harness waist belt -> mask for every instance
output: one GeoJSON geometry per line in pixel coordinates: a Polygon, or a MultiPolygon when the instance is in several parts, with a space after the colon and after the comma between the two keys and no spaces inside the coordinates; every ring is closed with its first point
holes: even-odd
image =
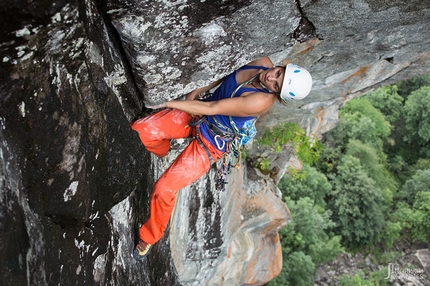
{"type": "MultiPolygon", "coordinates": [[[[207,124],[210,129],[217,135],[221,137],[224,141],[230,141],[234,139],[234,138],[237,134],[236,133],[229,130],[226,130],[221,128],[215,124],[212,123],[207,120],[206,116],[202,117],[196,121],[193,119],[190,121],[189,126],[194,127],[198,126],[199,124],[203,123],[207,124]]],[[[215,118],[213,119],[217,122],[215,118]]]]}

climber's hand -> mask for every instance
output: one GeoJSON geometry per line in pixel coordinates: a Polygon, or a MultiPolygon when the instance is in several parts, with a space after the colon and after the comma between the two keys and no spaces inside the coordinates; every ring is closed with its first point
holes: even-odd
{"type": "Polygon", "coordinates": [[[188,94],[185,99],[188,100],[194,100],[198,99],[199,94],[199,90],[197,89],[193,91],[188,94]]]}

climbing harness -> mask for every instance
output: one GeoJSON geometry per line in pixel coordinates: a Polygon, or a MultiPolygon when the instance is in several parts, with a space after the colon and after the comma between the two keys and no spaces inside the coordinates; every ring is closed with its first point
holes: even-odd
{"type": "MultiPolygon", "coordinates": [[[[231,165],[238,169],[239,169],[241,160],[241,146],[254,137],[256,133],[255,124],[258,118],[257,116],[253,119],[246,122],[243,127],[239,129],[234,121],[232,116],[229,116],[229,120],[231,128],[222,124],[215,116],[203,116],[201,117],[193,117],[188,126],[196,128],[196,137],[200,145],[204,148],[212,163],[212,158],[209,152],[200,139],[200,124],[204,123],[209,127],[209,131],[214,137],[214,141],[220,151],[225,148],[225,153],[222,165],[218,172],[217,189],[223,191],[228,180],[228,176],[231,172],[231,165]],[[207,120],[210,117],[214,123],[207,120]],[[235,163],[233,157],[237,159],[235,163]]],[[[248,80],[239,85],[232,93],[230,98],[234,97],[240,88],[254,81],[259,75],[259,73],[248,80]]],[[[210,96],[206,95],[205,99],[210,96]]]]}
{"type": "MultiPolygon", "coordinates": [[[[210,161],[211,166],[214,162],[212,156],[207,148],[201,139],[201,134],[200,127],[201,119],[199,119],[196,121],[194,120],[198,117],[193,117],[186,127],[194,127],[195,129],[195,137],[197,140],[199,145],[203,148],[207,155],[210,161]]],[[[190,136],[192,136],[192,128],[190,131],[190,136]]]]}

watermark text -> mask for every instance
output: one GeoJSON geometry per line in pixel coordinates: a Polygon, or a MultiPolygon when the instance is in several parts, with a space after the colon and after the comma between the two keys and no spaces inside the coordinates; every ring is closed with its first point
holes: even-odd
{"type": "Polygon", "coordinates": [[[394,263],[389,263],[388,266],[388,276],[384,278],[387,279],[392,280],[401,279],[412,279],[410,278],[423,279],[424,277],[424,270],[419,268],[398,267],[393,264],[394,263]]]}

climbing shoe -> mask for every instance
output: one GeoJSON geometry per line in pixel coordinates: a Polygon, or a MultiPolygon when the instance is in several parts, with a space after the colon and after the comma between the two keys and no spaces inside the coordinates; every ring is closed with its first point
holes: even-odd
{"type": "Polygon", "coordinates": [[[137,260],[141,260],[148,255],[150,249],[152,245],[143,241],[144,240],[139,240],[139,242],[136,246],[133,252],[133,257],[137,260]]]}

